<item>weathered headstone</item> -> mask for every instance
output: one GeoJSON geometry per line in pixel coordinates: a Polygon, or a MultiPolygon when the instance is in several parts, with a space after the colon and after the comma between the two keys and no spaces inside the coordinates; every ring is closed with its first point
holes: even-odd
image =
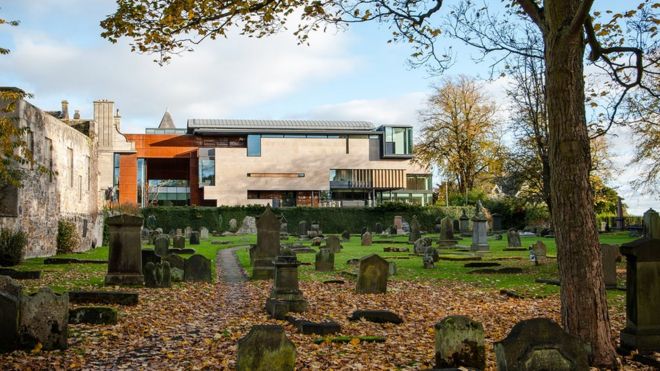
{"type": "Polygon", "coordinates": [[[519,232],[514,228],[510,228],[507,233],[507,237],[508,247],[511,248],[518,248],[522,247],[520,236],[519,232]]]}
{"type": "Polygon", "coordinates": [[[142,272],[140,229],[142,222],[142,217],[122,214],[110,217],[105,220],[109,230],[109,246],[108,269],[105,279],[105,285],[142,285],[144,278],[142,272]]]}
{"type": "Polygon", "coordinates": [[[620,332],[621,347],[625,349],[637,349],[641,351],[651,351],[660,352],[660,301],[660,239],[642,238],[621,246],[621,252],[626,258],[626,275],[627,279],[626,286],[626,327],[620,332]]]}
{"type": "Polygon", "coordinates": [[[536,243],[531,246],[531,248],[534,254],[537,258],[543,258],[547,257],[547,248],[545,244],[540,240],[539,239],[536,243]]]}
{"type": "Polygon", "coordinates": [[[617,288],[616,262],[620,256],[619,251],[619,247],[616,245],[601,244],[600,247],[601,253],[604,282],[606,288],[617,288]]]}
{"type": "Polygon", "coordinates": [[[372,236],[370,232],[365,232],[361,237],[361,246],[370,246],[372,243],[372,236]]]}
{"type": "Polygon", "coordinates": [[[237,231],[238,227],[237,220],[233,218],[231,219],[230,219],[228,223],[229,231],[230,232],[234,233],[237,231]]]}
{"type": "Polygon", "coordinates": [[[280,237],[281,239],[285,239],[289,237],[288,228],[288,222],[284,215],[282,214],[280,217],[280,237]]]}
{"type": "Polygon", "coordinates": [[[315,271],[334,271],[334,260],[335,256],[334,252],[327,248],[321,248],[319,252],[315,256],[315,271]]]}
{"type": "MultiPolygon", "coordinates": [[[[236,233],[237,234],[256,234],[257,232],[257,226],[255,217],[251,216],[246,216],[243,220],[241,226],[236,233]]],[[[278,221],[278,240],[279,238],[279,219],[278,221]]]]}
{"type": "Polygon", "coordinates": [[[178,255],[174,254],[170,254],[162,260],[168,262],[170,266],[170,274],[172,282],[181,282],[184,280],[185,268],[185,259],[178,255]]]}
{"type": "Polygon", "coordinates": [[[178,236],[183,236],[184,234],[183,235],[183,230],[181,228],[177,228],[175,232],[175,235],[178,236]]]}
{"type": "Polygon", "coordinates": [[[471,250],[474,251],[488,251],[489,247],[487,239],[488,225],[487,218],[484,212],[484,208],[479,200],[477,203],[475,216],[472,219],[473,224],[473,228],[471,250]]]}
{"type": "Polygon", "coordinates": [[[198,231],[192,231],[190,235],[189,242],[190,240],[190,245],[199,245],[200,243],[200,232],[198,231]]]}
{"type": "Polygon", "coordinates": [[[171,279],[170,266],[169,262],[165,261],[164,262],[155,264],[151,262],[147,263],[144,270],[145,282],[145,286],[151,288],[166,288],[171,287],[171,279]]]}
{"type": "Polygon", "coordinates": [[[448,215],[441,220],[441,230],[438,242],[439,247],[447,248],[456,246],[458,240],[455,238],[454,233],[452,220],[448,215]]]}
{"type": "Polygon", "coordinates": [[[256,325],[251,328],[249,333],[238,341],[238,352],[237,371],[269,371],[273,370],[284,371],[293,371],[295,366],[296,352],[294,344],[287,338],[283,327],[278,325],[256,325]]]}
{"type": "Polygon", "coordinates": [[[274,272],[273,259],[276,258],[280,251],[280,242],[279,237],[280,229],[279,218],[273,212],[268,204],[265,210],[256,222],[257,232],[257,243],[252,252],[251,259],[253,268],[252,279],[268,279],[273,278],[274,272]]]}
{"type": "Polygon", "coordinates": [[[320,223],[317,221],[312,221],[311,224],[310,228],[307,232],[307,237],[310,238],[320,237],[322,234],[320,227],[320,223]]]}
{"type": "Polygon", "coordinates": [[[176,235],[173,239],[173,248],[180,249],[186,248],[185,247],[185,237],[181,235],[176,235]]]}
{"type": "Polygon", "coordinates": [[[588,358],[590,353],[589,346],[576,337],[564,332],[560,326],[548,318],[535,318],[522,321],[516,324],[505,339],[494,344],[497,361],[497,369],[501,371],[519,371],[547,370],[560,371],[589,370],[588,358]]]}
{"type": "Polygon", "coordinates": [[[393,222],[393,224],[396,229],[396,234],[404,234],[403,225],[403,217],[401,216],[395,216],[393,222]]]}
{"type": "Polygon", "coordinates": [[[426,269],[433,269],[434,267],[434,260],[432,255],[428,254],[424,254],[423,258],[422,256],[423,268],[426,269]]]}
{"type": "Polygon", "coordinates": [[[184,233],[184,237],[189,240],[192,232],[192,227],[189,226],[185,228],[184,233]]]}
{"type": "Polygon", "coordinates": [[[207,258],[201,255],[197,254],[185,260],[184,269],[184,280],[187,282],[212,282],[211,265],[211,261],[207,258]]]}
{"type": "Polygon", "coordinates": [[[386,260],[375,254],[372,254],[360,259],[358,276],[356,289],[357,293],[386,293],[389,268],[389,264],[386,260]]]}
{"type": "Polygon", "coordinates": [[[163,257],[168,255],[169,246],[170,242],[169,236],[164,234],[161,234],[154,239],[154,251],[157,256],[163,257]]]}
{"type": "Polygon", "coordinates": [[[342,247],[340,241],[340,239],[335,235],[329,235],[326,239],[326,245],[325,245],[332,253],[336,253],[340,251],[342,247]]]}
{"type": "Polygon", "coordinates": [[[275,275],[272,289],[266,303],[266,310],[272,317],[283,320],[288,312],[304,312],[307,308],[308,304],[299,288],[297,268],[300,264],[296,257],[295,253],[288,248],[285,248],[273,263],[275,267],[275,275]]]}
{"type": "Polygon", "coordinates": [[[417,255],[424,255],[427,249],[427,247],[432,245],[432,240],[426,236],[415,241],[414,246],[414,253],[417,255]]]}
{"type": "Polygon", "coordinates": [[[346,242],[349,241],[350,241],[350,232],[348,230],[344,230],[342,233],[342,240],[346,242]]]}
{"type": "Polygon", "coordinates": [[[200,234],[199,236],[201,240],[205,240],[209,239],[209,232],[208,228],[204,227],[201,227],[199,232],[200,234]]]}
{"type": "Polygon", "coordinates": [[[320,237],[313,237],[311,241],[311,246],[315,246],[316,247],[321,245],[323,241],[324,240],[320,237]]]}
{"type": "Polygon", "coordinates": [[[0,352],[8,352],[19,348],[20,338],[19,332],[20,304],[22,293],[22,288],[16,281],[9,277],[5,276],[0,276],[0,335],[0,352]]]}
{"type": "Polygon", "coordinates": [[[502,229],[502,215],[498,213],[494,213],[491,215],[492,219],[492,230],[495,231],[501,231],[502,229]]]}
{"type": "Polygon", "coordinates": [[[459,219],[459,231],[462,237],[463,236],[471,236],[470,231],[469,222],[470,220],[466,213],[466,209],[462,209],[462,213],[459,219]]]}
{"type": "Polygon", "coordinates": [[[378,234],[382,234],[383,232],[383,227],[381,223],[379,222],[378,221],[375,225],[374,232],[378,234]]]}
{"type": "Polygon", "coordinates": [[[305,236],[306,238],[308,229],[307,225],[307,222],[303,220],[298,223],[298,235],[301,237],[305,236]]]}
{"type": "Polygon", "coordinates": [[[388,276],[392,276],[397,274],[397,266],[395,262],[389,262],[388,271],[388,276]]]}
{"type": "Polygon", "coordinates": [[[141,240],[144,241],[153,241],[152,235],[152,231],[148,228],[145,227],[141,229],[141,240]]]}
{"type": "MultiPolygon", "coordinates": [[[[20,299],[20,315],[19,324],[20,344],[21,348],[32,349],[40,342],[43,350],[64,349],[67,347],[69,305],[68,294],[56,294],[49,288],[41,288],[37,293],[30,295],[22,295],[20,299]]],[[[136,231],[139,239],[139,227],[136,231]]]]}
{"type": "Polygon", "coordinates": [[[421,237],[420,226],[416,215],[413,215],[410,225],[410,231],[408,241],[409,243],[413,243],[419,239],[421,237]]]}
{"type": "Polygon", "coordinates": [[[77,307],[69,310],[69,324],[97,324],[101,325],[112,324],[117,324],[117,310],[111,307],[77,307]]]}
{"type": "Polygon", "coordinates": [[[653,239],[660,239],[660,215],[656,211],[651,208],[645,212],[643,216],[644,234],[645,237],[653,239]]]}
{"type": "Polygon", "coordinates": [[[434,223],[434,227],[433,229],[435,233],[440,233],[441,231],[441,222],[442,218],[439,216],[435,218],[434,223]]]}
{"type": "Polygon", "coordinates": [[[486,363],[485,342],[483,325],[480,322],[474,321],[465,316],[459,315],[446,317],[435,325],[435,352],[436,368],[441,369],[462,367],[480,369],[485,369],[486,363]]]}
{"type": "Polygon", "coordinates": [[[156,218],[154,214],[150,214],[146,219],[145,221],[145,225],[148,229],[153,230],[155,230],[157,227],[157,222],[156,218]]]}

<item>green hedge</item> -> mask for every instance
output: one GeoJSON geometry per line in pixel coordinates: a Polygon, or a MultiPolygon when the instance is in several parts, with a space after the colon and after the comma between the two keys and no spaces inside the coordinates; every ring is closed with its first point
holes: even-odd
{"type": "MultiPolygon", "coordinates": [[[[300,207],[276,209],[275,213],[282,214],[287,218],[289,233],[297,230],[298,223],[303,220],[308,222],[319,221],[322,231],[329,233],[340,233],[345,230],[358,234],[365,225],[370,230],[374,230],[376,223],[380,222],[384,228],[393,224],[394,217],[399,215],[409,222],[415,214],[424,230],[432,230],[436,218],[448,215],[456,219],[461,215],[462,207],[424,207],[396,204],[390,204],[371,208],[310,208],[300,207]]],[[[166,232],[172,229],[191,227],[196,230],[204,226],[211,230],[222,232],[228,230],[229,219],[236,219],[239,226],[245,216],[258,216],[264,211],[264,206],[244,206],[226,207],[151,207],[142,209],[142,213],[145,218],[153,214],[156,218],[156,225],[166,232]]],[[[468,215],[474,215],[473,207],[467,207],[468,215]]]]}

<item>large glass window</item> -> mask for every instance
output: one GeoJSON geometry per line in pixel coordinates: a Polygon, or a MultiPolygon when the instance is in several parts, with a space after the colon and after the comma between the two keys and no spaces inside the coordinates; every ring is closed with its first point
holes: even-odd
{"type": "Polygon", "coordinates": [[[120,166],[120,154],[118,153],[114,153],[113,158],[113,190],[112,199],[114,200],[118,200],[119,198],[119,188],[120,166]]]}
{"type": "Polygon", "coordinates": [[[199,171],[199,182],[200,186],[211,186],[215,185],[215,149],[205,149],[203,148],[198,151],[199,161],[198,167],[199,171]]]}
{"type": "Polygon", "coordinates": [[[138,158],[137,161],[137,202],[141,207],[145,207],[147,202],[146,197],[143,196],[146,194],[146,184],[145,180],[146,176],[146,162],[144,158],[138,158]]]}
{"type": "Polygon", "coordinates": [[[261,155],[261,135],[248,135],[247,138],[247,156],[252,157],[260,157],[261,155]]]}
{"type": "Polygon", "coordinates": [[[411,190],[419,190],[428,191],[432,189],[432,175],[416,174],[409,174],[405,177],[407,182],[406,189],[411,190]]]}
{"type": "Polygon", "coordinates": [[[170,205],[181,206],[190,204],[190,188],[187,180],[155,179],[149,179],[147,191],[149,196],[149,200],[150,204],[165,205],[170,205]]]}
{"type": "Polygon", "coordinates": [[[385,155],[408,155],[412,154],[412,145],[413,141],[412,136],[412,128],[392,127],[385,127],[385,155]]]}

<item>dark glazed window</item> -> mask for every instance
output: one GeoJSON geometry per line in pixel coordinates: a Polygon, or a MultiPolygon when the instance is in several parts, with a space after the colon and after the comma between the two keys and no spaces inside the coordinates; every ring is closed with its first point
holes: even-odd
{"type": "Polygon", "coordinates": [[[260,157],[261,155],[261,135],[248,135],[247,138],[247,156],[250,157],[260,157]]]}

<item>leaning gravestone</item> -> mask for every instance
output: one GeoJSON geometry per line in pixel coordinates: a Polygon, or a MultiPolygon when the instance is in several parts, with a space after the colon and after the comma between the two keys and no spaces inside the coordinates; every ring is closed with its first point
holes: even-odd
{"type": "Polygon", "coordinates": [[[510,228],[507,233],[507,237],[508,247],[511,248],[521,248],[522,246],[519,232],[514,228],[510,228]]]}
{"type": "MultiPolygon", "coordinates": [[[[253,216],[247,216],[243,219],[241,227],[239,229],[236,233],[237,234],[255,234],[257,233],[257,229],[256,220],[253,216]]],[[[279,238],[279,224],[278,226],[278,240],[279,238]]]]}
{"type": "Polygon", "coordinates": [[[366,232],[362,235],[361,240],[361,246],[370,246],[372,243],[372,236],[370,232],[366,232]]]}
{"type": "Polygon", "coordinates": [[[184,269],[184,280],[187,282],[212,282],[211,269],[211,261],[202,255],[196,254],[185,260],[184,269]]]}
{"type": "Polygon", "coordinates": [[[413,243],[419,239],[421,237],[420,226],[416,215],[413,215],[410,225],[410,231],[408,241],[409,243],[413,243]]]}
{"type": "Polygon", "coordinates": [[[269,279],[274,277],[274,270],[273,261],[280,252],[280,222],[278,218],[273,212],[269,204],[256,222],[257,232],[257,241],[256,245],[252,250],[251,261],[253,268],[252,279],[269,279]]]}
{"type": "Polygon", "coordinates": [[[337,236],[333,235],[331,235],[326,238],[326,247],[333,253],[337,253],[341,250],[342,246],[341,245],[340,240],[337,236]]]}
{"type": "Polygon", "coordinates": [[[164,257],[168,255],[169,246],[170,240],[169,241],[169,236],[164,234],[160,234],[162,235],[157,236],[154,241],[154,250],[156,255],[160,257],[164,257]]]}
{"type": "Polygon", "coordinates": [[[190,235],[189,242],[190,240],[190,245],[199,245],[200,243],[200,232],[198,231],[192,231],[190,235]]]}
{"type": "Polygon", "coordinates": [[[480,369],[485,369],[486,363],[484,332],[483,326],[480,322],[474,321],[465,316],[459,315],[446,317],[435,325],[435,352],[436,368],[441,369],[462,367],[480,369]]]}
{"type": "Polygon", "coordinates": [[[228,223],[229,225],[229,232],[235,233],[237,231],[238,227],[236,219],[232,218],[233,219],[230,219],[228,223]]]}
{"type": "Polygon", "coordinates": [[[165,262],[155,264],[150,262],[145,265],[144,273],[145,279],[145,287],[152,288],[167,288],[171,287],[171,276],[170,265],[167,261],[163,261],[165,262]]]}
{"type": "Polygon", "coordinates": [[[23,295],[20,299],[20,309],[19,330],[21,347],[27,349],[33,349],[37,344],[41,344],[43,350],[64,349],[67,347],[67,335],[69,308],[69,301],[67,293],[61,294],[56,294],[49,288],[41,288],[37,293],[30,295],[23,295]]]}
{"type": "Polygon", "coordinates": [[[288,248],[284,248],[273,263],[275,267],[275,275],[269,298],[266,300],[266,310],[273,318],[280,319],[284,319],[288,312],[303,312],[307,310],[308,303],[304,298],[299,288],[297,268],[300,264],[296,257],[295,253],[288,248]]]}
{"type": "Polygon", "coordinates": [[[173,239],[173,248],[177,249],[181,249],[185,248],[185,237],[181,235],[176,235],[173,239]]]}
{"type": "Polygon", "coordinates": [[[244,337],[239,340],[237,350],[238,355],[237,366],[237,371],[273,371],[271,370],[285,371],[294,370],[296,355],[296,350],[294,344],[287,338],[283,327],[278,325],[256,325],[251,328],[249,333],[244,337]]]}
{"type": "Polygon", "coordinates": [[[201,227],[199,232],[200,234],[200,236],[199,236],[201,240],[205,240],[209,239],[209,232],[208,228],[204,227],[201,227]]]}
{"type": "Polygon", "coordinates": [[[107,274],[105,280],[105,285],[142,285],[144,278],[142,272],[140,229],[142,224],[142,217],[122,214],[107,218],[106,221],[109,231],[109,245],[108,268],[107,274]]]}
{"type": "Polygon", "coordinates": [[[386,260],[375,254],[372,254],[360,259],[359,266],[359,270],[356,289],[357,293],[384,293],[386,292],[389,269],[389,264],[386,260]]]}
{"type": "Polygon", "coordinates": [[[477,203],[475,216],[472,219],[473,224],[473,228],[471,250],[474,251],[489,251],[489,246],[487,240],[488,223],[484,208],[479,200],[477,203]]]}
{"type": "Polygon", "coordinates": [[[576,337],[564,332],[560,326],[548,318],[534,318],[517,323],[505,339],[494,344],[497,361],[497,369],[503,371],[524,371],[547,370],[560,371],[589,370],[589,346],[576,337]]]}
{"type": "Polygon", "coordinates": [[[0,276],[0,335],[0,352],[8,352],[19,348],[20,337],[19,332],[20,304],[22,293],[22,288],[16,281],[9,277],[5,276],[0,276]]]}
{"type": "Polygon", "coordinates": [[[620,255],[619,252],[619,248],[617,245],[613,245],[601,244],[600,247],[601,253],[604,282],[606,288],[617,288],[616,262],[620,255]]]}
{"type": "Polygon", "coordinates": [[[319,252],[315,255],[315,271],[334,271],[334,260],[335,256],[334,252],[327,248],[321,248],[319,252]]]}

